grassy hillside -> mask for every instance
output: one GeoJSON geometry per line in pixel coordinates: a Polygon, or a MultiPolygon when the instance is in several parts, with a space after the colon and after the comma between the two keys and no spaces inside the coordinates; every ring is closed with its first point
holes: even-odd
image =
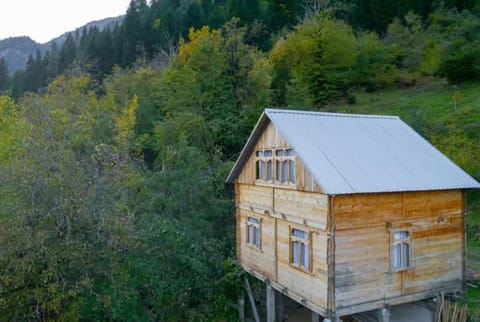
{"type": "MultiPolygon", "coordinates": [[[[463,140],[439,140],[438,137],[447,137],[454,129],[460,131],[468,138],[471,145],[471,150],[468,154],[478,155],[480,148],[480,122],[480,83],[469,83],[453,86],[445,81],[437,79],[423,79],[415,86],[400,88],[395,88],[369,93],[362,91],[355,92],[350,100],[355,100],[354,104],[348,104],[344,102],[328,106],[327,110],[355,113],[397,115],[413,127],[425,137],[433,142],[441,150],[466,169],[464,159],[457,159],[465,145],[463,140]]],[[[467,216],[469,241],[468,242],[468,265],[473,269],[480,272],[480,191],[468,192],[468,212],[467,216]]],[[[472,156],[471,164],[466,170],[472,175],[479,179],[478,175],[480,167],[480,161],[472,156]]]]}
{"type": "Polygon", "coordinates": [[[469,83],[453,86],[442,80],[434,79],[423,79],[418,85],[410,87],[390,89],[369,93],[359,91],[354,93],[355,104],[340,104],[334,109],[354,113],[372,113],[392,115],[398,115],[423,135],[428,136],[436,132],[445,131],[448,125],[463,129],[472,137],[480,138],[480,83],[469,83]]]}

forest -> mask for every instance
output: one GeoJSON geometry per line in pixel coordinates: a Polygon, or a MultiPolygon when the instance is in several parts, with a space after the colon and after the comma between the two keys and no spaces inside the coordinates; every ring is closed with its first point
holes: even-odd
{"type": "MultiPolygon", "coordinates": [[[[235,225],[232,189],[223,183],[263,109],[274,106],[322,111],[397,114],[475,178],[480,181],[480,4],[473,0],[440,1],[378,0],[243,0],[132,0],[122,23],[111,30],[90,29],[68,37],[60,47],[55,44],[43,55],[30,56],[25,69],[9,76],[5,62],[0,58],[0,321],[236,321],[238,313],[237,300],[242,291],[242,270],[235,262],[235,225]]],[[[480,193],[470,192],[468,198],[469,265],[480,272],[480,193]]],[[[472,322],[480,318],[477,289],[469,289],[464,299],[472,322]]]]}

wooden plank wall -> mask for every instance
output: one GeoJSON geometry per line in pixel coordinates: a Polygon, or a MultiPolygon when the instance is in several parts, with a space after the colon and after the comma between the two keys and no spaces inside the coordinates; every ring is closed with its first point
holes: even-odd
{"type": "Polygon", "coordinates": [[[447,291],[458,290],[462,288],[463,208],[463,196],[460,190],[415,192],[351,195],[336,196],[332,198],[336,229],[335,234],[335,297],[337,311],[347,314],[360,310],[361,304],[378,302],[379,307],[390,300],[396,303],[401,303],[401,297],[410,298],[415,294],[425,294],[443,290],[447,291]],[[403,272],[393,272],[390,267],[390,244],[391,232],[396,229],[404,229],[410,232],[414,268],[403,272]]]}
{"type": "Polygon", "coordinates": [[[293,225],[293,227],[306,230],[311,232],[312,262],[312,273],[307,273],[295,268],[290,265],[289,250],[289,230],[292,225],[284,220],[278,223],[277,237],[278,253],[278,275],[277,282],[286,288],[287,294],[292,293],[296,294],[306,301],[312,302],[321,307],[326,308],[327,304],[328,275],[327,260],[327,234],[323,231],[317,229],[313,230],[307,226],[297,225],[293,225]]]}
{"type": "MultiPolygon", "coordinates": [[[[256,182],[255,171],[256,168],[255,163],[255,150],[262,149],[285,148],[290,147],[288,143],[281,133],[278,132],[271,122],[267,127],[263,134],[259,139],[254,150],[249,159],[245,164],[237,180],[239,182],[237,183],[254,185],[273,186],[270,184],[264,184],[256,182]]],[[[305,167],[302,161],[297,156],[296,166],[297,182],[295,186],[291,185],[277,185],[279,188],[290,189],[301,191],[318,192],[323,192],[310,173],[305,167]]]]}
{"type": "Polygon", "coordinates": [[[327,253],[327,234],[326,230],[328,206],[328,197],[322,194],[317,194],[273,187],[237,184],[237,257],[244,268],[253,270],[262,276],[280,284],[286,294],[312,303],[322,308],[326,308],[328,282],[327,253]],[[289,230],[293,227],[311,232],[312,262],[312,272],[308,273],[300,270],[290,265],[289,230]],[[262,219],[262,245],[261,250],[255,249],[246,244],[246,222],[249,215],[262,219]]]}
{"type": "Polygon", "coordinates": [[[240,246],[240,262],[245,266],[256,271],[266,278],[273,280],[276,278],[275,255],[275,218],[256,213],[240,210],[237,219],[237,227],[239,227],[239,236],[236,237],[241,239],[240,246]],[[246,243],[247,231],[247,216],[254,216],[261,220],[261,249],[259,250],[250,246],[246,243]]]}

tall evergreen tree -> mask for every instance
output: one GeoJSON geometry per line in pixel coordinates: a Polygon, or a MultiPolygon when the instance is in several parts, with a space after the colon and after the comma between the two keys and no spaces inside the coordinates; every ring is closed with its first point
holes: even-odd
{"type": "Polygon", "coordinates": [[[4,91],[5,90],[9,87],[9,83],[10,79],[9,78],[8,67],[6,62],[3,57],[0,57],[0,92],[4,91]]]}
{"type": "Polygon", "coordinates": [[[55,41],[51,43],[50,47],[46,53],[44,58],[45,72],[45,79],[47,83],[48,83],[54,79],[59,73],[60,53],[58,46],[55,41]]]}
{"type": "Polygon", "coordinates": [[[35,56],[30,55],[27,61],[24,77],[24,91],[36,92],[40,88],[44,86],[45,82],[45,66],[41,54],[38,50],[35,56]]]}
{"type": "Polygon", "coordinates": [[[11,80],[10,86],[11,90],[11,94],[13,98],[19,98],[24,92],[24,82],[25,74],[23,70],[19,70],[14,73],[14,74],[11,80]]]}
{"type": "Polygon", "coordinates": [[[123,22],[122,27],[122,36],[123,40],[122,45],[122,66],[128,66],[132,64],[135,60],[138,54],[142,53],[141,47],[141,43],[140,39],[142,38],[141,26],[141,20],[139,8],[145,2],[141,0],[132,0],[130,4],[123,22]]]}
{"type": "Polygon", "coordinates": [[[77,49],[75,41],[71,33],[69,33],[60,51],[59,73],[60,72],[61,73],[67,69],[74,61],[76,57],[77,53],[77,49]]]}

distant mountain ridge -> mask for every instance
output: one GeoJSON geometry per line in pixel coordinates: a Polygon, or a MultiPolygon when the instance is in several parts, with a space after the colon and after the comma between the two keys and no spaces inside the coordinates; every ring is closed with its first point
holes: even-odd
{"type": "Polygon", "coordinates": [[[0,40],[0,57],[3,57],[7,63],[10,74],[13,74],[15,71],[24,69],[28,58],[31,55],[35,55],[37,51],[40,51],[42,55],[46,52],[53,42],[56,42],[59,47],[63,44],[69,34],[71,34],[75,37],[80,37],[82,30],[96,27],[100,30],[113,29],[117,23],[121,23],[125,15],[107,18],[90,22],[72,31],[69,31],[43,44],[38,43],[26,36],[18,37],[13,37],[2,40],[0,40]]]}

